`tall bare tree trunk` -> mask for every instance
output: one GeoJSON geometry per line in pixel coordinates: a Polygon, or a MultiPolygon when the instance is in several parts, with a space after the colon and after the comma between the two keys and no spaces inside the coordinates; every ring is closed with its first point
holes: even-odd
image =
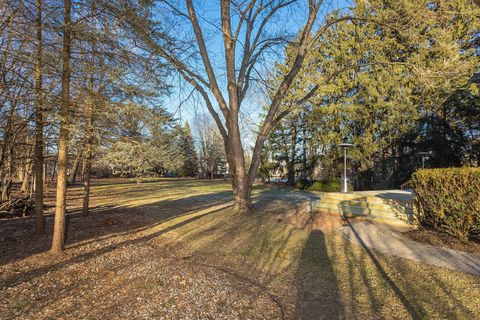
{"type": "Polygon", "coordinates": [[[43,234],[45,231],[45,220],[43,212],[44,174],[44,150],[43,127],[43,103],[41,95],[42,85],[42,13],[42,0],[37,0],[37,13],[36,18],[37,38],[35,64],[35,144],[34,151],[35,199],[35,215],[36,219],[35,230],[35,234],[43,234]]]}
{"type": "Polygon", "coordinates": [[[12,135],[13,127],[13,119],[15,112],[15,108],[16,107],[12,106],[9,113],[5,127],[4,131],[0,157],[0,203],[5,201],[10,200],[11,180],[11,176],[9,179],[9,175],[12,170],[11,166],[13,157],[13,147],[15,143],[15,138],[13,133],[12,135]],[[3,174],[3,178],[1,177],[3,174]]]}
{"type": "Polygon", "coordinates": [[[64,0],[64,26],[63,43],[62,58],[63,62],[62,69],[62,97],[61,118],[58,147],[58,170],[56,194],[56,204],[54,230],[51,252],[60,252],[64,250],[65,236],[65,224],[66,204],[67,182],[68,148],[68,143],[69,133],[68,129],[69,121],[70,95],[70,85],[71,69],[70,65],[71,53],[71,0],[64,0]]]}
{"type": "MultiPolygon", "coordinates": [[[[87,122],[86,149],[85,166],[84,189],[83,204],[83,208],[82,212],[85,214],[89,214],[89,198],[90,194],[91,172],[93,152],[93,130],[94,116],[95,94],[94,72],[95,60],[95,37],[91,37],[91,53],[89,67],[89,99],[86,110],[87,122]]],[[[93,30],[95,27],[94,15],[95,11],[94,2],[91,2],[92,28],[93,30]]]]}
{"type": "Polygon", "coordinates": [[[227,148],[230,152],[227,151],[227,159],[232,169],[232,182],[234,206],[233,210],[240,213],[247,212],[251,207],[250,187],[249,185],[247,173],[245,166],[245,162],[238,124],[234,119],[233,122],[230,126],[229,131],[231,132],[230,136],[230,140],[227,148]]]}

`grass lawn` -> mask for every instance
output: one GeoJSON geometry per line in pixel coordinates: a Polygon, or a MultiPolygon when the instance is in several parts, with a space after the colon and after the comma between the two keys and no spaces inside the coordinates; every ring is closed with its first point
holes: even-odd
{"type": "Polygon", "coordinates": [[[230,209],[231,190],[228,182],[164,179],[159,181],[137,184],[121,183],[117,180],[97,181],[93,188],[92,213],[86,217],[78,213],[82,188],[72,188],[69,192],[70,212],[67,227],[67,251],[60,256],[47,253],[51,241],[52,219],[47,218],[47,236],[33,236],[33,219],[0,220],[0,319],[9,319],[242,319],[474,319],[480,317],[480,278],[372,252],[344,239],[336,230],[344,223],[338,216],[320,213],[312,218],[300,203],[312,196],[307,193],[286,188],[259,186],[254,189],[255,211],[244,215],[234,214],[230,209]]]}

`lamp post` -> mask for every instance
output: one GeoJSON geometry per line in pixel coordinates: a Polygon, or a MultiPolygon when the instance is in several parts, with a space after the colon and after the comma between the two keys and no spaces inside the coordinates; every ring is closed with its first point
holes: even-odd
{"type": "Polygon", "coordinates": [[[353,144],[349,143],[342,143],[337,146],[343,148],[344,154],[344,169],[342,179],[341,188],[341,192],[344,193],[348,193],[348,186],[347,167],[347,149],[354,146],[353,144]]]}
{"type": "Polygon", "coordinates": [[[422,159],[422,169],[426,168],[425,167],[425,160],[431,155],[431,151],[427,152],[423,151],[422,152],[418,152],[417,155],[420,155],[422,159]]]}

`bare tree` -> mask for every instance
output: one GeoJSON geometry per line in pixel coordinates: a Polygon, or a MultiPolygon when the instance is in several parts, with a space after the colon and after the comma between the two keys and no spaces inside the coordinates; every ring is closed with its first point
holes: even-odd
{"type": "Polygon", "coordinates": [[[213,179],[219,168],[220,167],[225,165],[225,154],[222,139],[218,129],[209,116],[203,113],[202,115],[197,115],[194,120],[194,125],[196,133],[197,146],[199,157],[199,162],[201,177],[213,179]]]}
{"type": "MultiPolygon", "coordinates": [[[[242,104],[250,87],[255,69],[262,61],[266,52],[279,44],[285,44],[287,39],[280,34],[269,34],[268,29],[276,23],[274,19],[280,11],[302,2],[297,0],[247,1],[240,2],[227,0],[220,1],[220,23],[211,22],[222,35],[225,56],[222,67],[226,75],[226,90],[221,89],[218,71],[212,65],[211,55],[208,51],[203,28],[192,0],[186,0],[184,9],[168,1],[160,1],[165,7],[178,17],[185,19],[191,26],[195,38],[193,42],[201,61],[201,71],[197,70],[194,63],[185,58],[184,51],[172,49],[170,44],[156,41],[154,27],[145,24],[145,19],[138,14],[138,10],[130,8],[123,10],[121,19],[128,21],[135,31],[140,34],[146,45],[170,63],[186,81],[194,87],[202,97],[222,136],[227,157],[231,169],[234,200],[234,210],[242,212],[248,210],[251,205],[251,189],[256,177],[265,140],[274,126],[293,109],[291,108],[281,108],[282,102],[303,64],[306,55],[316,38],[331,25],[344,19],[340,17],[324,21],[316,36],[312,36],[317,14],[323,2],[322,0],[308,0],[307,17],[299,34],[291,48],[292,63],[279,82],[269,103],[266,116],[258,131],[253,151],[251,165],[246,164],[244,147],[242,143],[239,116],[242,104]],[[216,106],[211,99],[213,95],[216,106]]],[[[305,97],[299,100],[299,104],[307,100],[318,87],[316,85],[305,97]]]]}

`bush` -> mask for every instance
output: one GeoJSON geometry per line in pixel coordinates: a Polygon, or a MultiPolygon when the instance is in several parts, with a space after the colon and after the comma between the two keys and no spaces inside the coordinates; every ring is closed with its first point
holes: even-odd
{"type": "Polygon", "coordinates": [[[307,188],[307,190],[312,191],[333,192],[339,192],[341,189],[341,184],[339,179],[324,179],[319,181],[315,181],[312,185],[307,188]]]}
{"type": "Polygon", "coordinates": [[[312,182],[308,180],[300,180],[295,183],[295,188],[298,189],[307,190],[312,184],[312,182]]]}
{"type": "Polygon", "coordinates": [[[420,225],[430,227],[457,237],[463,240],[480,238],[480,168],[462,167],[464,168],[428,169],[417,170],[412,177],[412,185],[414,192],[415,218],[420,225]]]}
{"type": "Polygon", "coordinates": [[[112,173],[111,169],[107,166],[103,164],[97,164],[93,166],[92,167],[92,176],[96,178],[108,178],[112,177],[112,173]]]}

